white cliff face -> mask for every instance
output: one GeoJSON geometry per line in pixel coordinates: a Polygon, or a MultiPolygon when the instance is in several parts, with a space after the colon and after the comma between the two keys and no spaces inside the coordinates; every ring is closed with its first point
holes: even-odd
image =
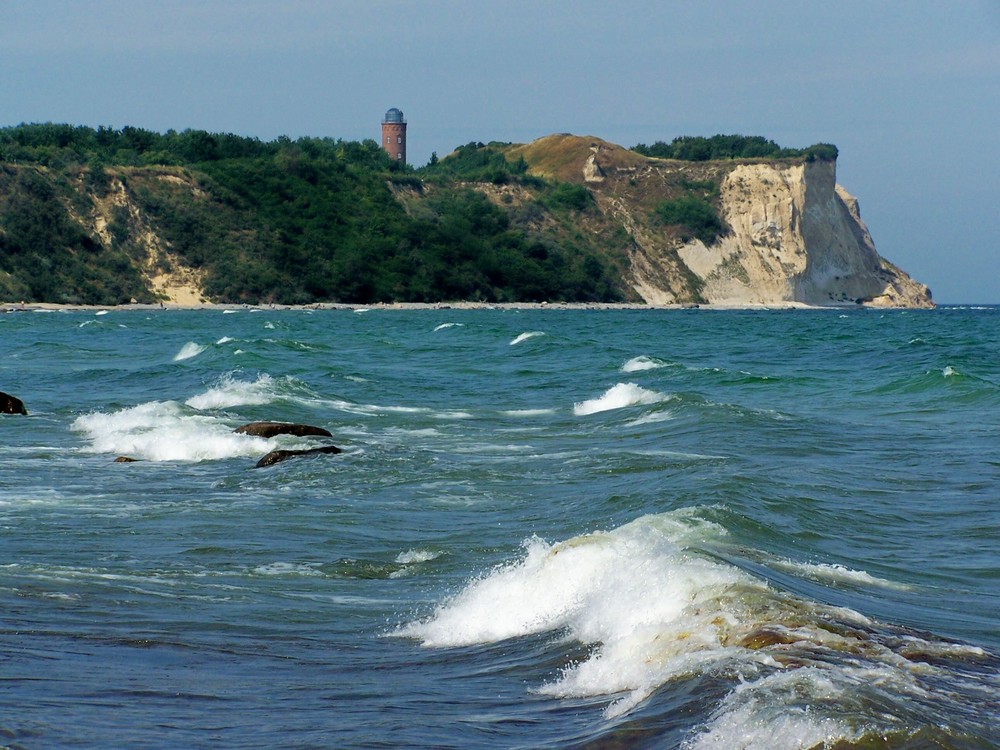
{"type": "Polygon", "coordinates": [[[771,164],[738,164],[723,177],[720,193],[720,215],[732,231],[708,247],[696,240],[678,249],[682,261],[703,281],[702,296],[710,303],[733,305],[795,303],[822,305],[862,302],[871,305],[921,307],[932,306],[928,289],[879,256],[859,213],[856,200],[835,183],[835,162],[820,161],[787,166],[771,164]]]}

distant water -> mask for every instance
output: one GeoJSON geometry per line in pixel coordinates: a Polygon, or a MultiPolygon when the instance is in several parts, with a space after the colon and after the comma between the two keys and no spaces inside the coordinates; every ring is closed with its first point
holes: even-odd
{"type": "Polygon", "coordinates": [[[0,316],[0,388],[25,400],[30,416],[0,416],[0,746],[24,748],[763,748],[1000,748],[1000,309],[951,307],[928,311],[688,311],[482,310],[25,312],[0,316]],[[329,439],[235,435],[232,428],[252,420],[296,421],[327,427],[344,453],[300,458],[259,470],[253,463],[273,448],[309,448],[329,439]]]}

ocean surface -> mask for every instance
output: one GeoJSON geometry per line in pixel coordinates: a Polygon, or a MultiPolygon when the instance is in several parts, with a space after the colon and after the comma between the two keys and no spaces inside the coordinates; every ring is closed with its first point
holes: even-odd
{"type": "Polygon", "coordinates": [[[0,417],[0,748],[762,748],[1000,748],[1000,307],[941,307],[932,311],[814,310],[95,310],[0,313],[0,389],[23,399],[30,415],[0,417]],[[232,430],[254,420],[291,421],[328,428],[334,437],[251,437],[232,430]],[[344,451],[254,468],[266,452],[331,444],[344,451]]]}

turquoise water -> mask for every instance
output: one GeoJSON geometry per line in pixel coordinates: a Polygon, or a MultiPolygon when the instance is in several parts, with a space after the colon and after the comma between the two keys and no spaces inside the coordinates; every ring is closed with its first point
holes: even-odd
{"type": "Polygon", "coordinates": [[[555,748],[1000,748],[1000,308],[911,311],[302,310],[33,312],[0,315],[0,389],[22,398],[31,414],[0,418],[0,746],[32,748],[176,747],[555,748]],[[331,439],[237,435],[232,429],[253,419],[302,422],[330,429],[331,439]],[[345,451],[252,468],[270,450],[332,444],[345,451]]]}

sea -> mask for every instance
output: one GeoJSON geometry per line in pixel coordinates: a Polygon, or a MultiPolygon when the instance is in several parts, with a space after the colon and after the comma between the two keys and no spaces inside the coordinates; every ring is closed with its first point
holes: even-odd
{"type": "Polygon", "coordinates": [[[811,309],[571,309],[549,308],[145,309],[29,310],[0,314],[0,389],[23,400],[29,415],[0,415],[0,748],[388,748],[971,749],[1000,748],[1000,307],[942,305],[933,310],[811,309]],[[324,427],[333,437],[256,437],[233,430],[255,420],[324,427]],[[261,469],[255,463],[272,449],[303,450],[335,444],[342,453],[299,455],[261,469]]]}

